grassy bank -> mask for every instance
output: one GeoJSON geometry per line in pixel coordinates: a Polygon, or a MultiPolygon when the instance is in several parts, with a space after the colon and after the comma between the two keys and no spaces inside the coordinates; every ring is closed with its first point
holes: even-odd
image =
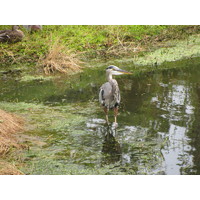
{"type": "MultiPolygon", "coordinates": [[[[38,65],[36,67],[47,74],[58,71],[66,73],[70,71],[79,71],[83,65],[82,61],[90,60],[96,58],[104,59],[119,58],[123,56],[138,56],[142,52],[150,51],[159,47],[165,46],[166,41],[178,39],[184,39],[193,34],[198,34],[200,31],[200,26],[166,26],[162,25],[158,26],[151,25],[147,26],[143,25],[121,26],[108,26],[100,25],[96,26],[80,25],[59,26],[51,25],[53,26],[48,25],[43,27],[43,31],[31,34],[22,28],[25,33],[24,41],[13,44],[0,44],[0,57],[2,65],[14,64],[27,65],[28,63],[32,66],[38,65]]],[[[0,26],[0,30],[9,29],[12,27],[10,26],[0,26]]]]}

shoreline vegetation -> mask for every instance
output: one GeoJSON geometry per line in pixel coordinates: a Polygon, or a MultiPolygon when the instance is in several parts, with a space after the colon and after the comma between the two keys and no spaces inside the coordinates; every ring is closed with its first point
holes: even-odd
{"type": "MultiPolygon", "coordinates": [[[[55,75],[59,73],[64,74],[76,73],[88,66],[93,62],[99,61],[99,63],[108,62],[112,62],[109,60],[122,60],[126,58],[124,62],[134,62],[134,72],[142,72],[154,69],[159,70],[159,65],[165,62],[194,57],[200,55],[200,26],[188,26],[184,25],[178,26],[126,26],[85,26],[87,25],[53,26],[48,26],[44,26],[43,30],[39,32],[31,33],[22,28],[23,32],[25,33],[25,37],[23,41],[14,44],[0,43],[0,71],[10,70],[9,66],[18,66],[22,72],[24,69],[29,77],[31,71],[37,73],[38,77],[42,75],[55,75]],[[140,66],[156,66],[156,68],[141,68],[140,66]]],[[[13,114],[0,110],[0,174],[24,174],[17,169],[17,159],[13,158],[12,153],[20,149],[25,148],[16,135],[24,130],[24,120],[13,114]]],[[[11,26],[0,25],[0,30],[11,29],[11,26]]]]}
{"type": "MultiPolygon", "coordinates": [[[[37,73],[42,74],[51,75],[59,73],[69,74],[72,72],[79,72],[83,67],[88,66],[88,61],[97,60],[101,62],[114,59],[131,58],[136,65],[159,64],[162,62],[167,61],[166,56],[167,55],[171,56],[170,61],[183,58],[178,55],[173,57],[174,52],[166,52],[170,49],[175,48],[177,41],[185,40],[185,44],[180,49],[185,47],[189,43],[199,43],[199,41],[196,42],[194,38],[189,39],[191,35],[196,35],[197,37],[200,32],[200,26],[184,25],[113,25],[59,25],[48,25],[43,27],[43,30],[34,33],[30,33],[23,28],[21,28],[25,35],[23,41],[14,44],[0,43],[0,51],[1,65],[3,66],[19,64],[24,66],[25,65],[29,68],[33,68],[37,73]],[[155,49],[162,49],[161,51],[154,54],[155,49]],[[143,59],[145,55],[147,59],[143,59]]],[[[11,29],[11,26],[0,25],[0,30],[11,29]]],[[[189,56],[195,55],[190,51],[189,56]]],[[[185,52],[180,53],[184,54],[185,52]]]]}

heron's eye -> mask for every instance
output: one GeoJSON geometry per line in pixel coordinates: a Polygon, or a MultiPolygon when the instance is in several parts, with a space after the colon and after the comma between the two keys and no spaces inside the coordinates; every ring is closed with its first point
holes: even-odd
{"type": "Polygon", "coordinates": [[[114,67],[110,66],[105,69],[114,69],[112,68],[114,67]]]}

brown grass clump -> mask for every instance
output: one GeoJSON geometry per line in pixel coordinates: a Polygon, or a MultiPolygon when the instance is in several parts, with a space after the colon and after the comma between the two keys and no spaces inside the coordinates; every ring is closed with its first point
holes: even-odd
{"type": "Polygon", "coordinates": [[[13,165],[3,161],[0,161],[0,175],[22,175],[24,174],[20,171],[13,165]]]}
{"type": "Polygon", "coordinates": [[[21,146],[18,142],[14,134],[15,133],[23,130],[23,120],[17,116],[14,115],[6,112],[2,110],[0,110],[0,154],[1,158],[3,156],[10,151],[11,148],[20,148],[21,146]]]}
{"type": "Polygon", "coordinates": [[[49,52],[44,59],[40,59],[39,62],[39,66],[40,64],[43,68],[44,73],[48,75],[52,73],[57,73],[55,72],[63,73],[67,74],[67,73],[80,71],[82,67],[80,65],[81,61],[78,58],[77,59],[75,54],[71,54],[70,52],[65,50],[65,47],[57,43],[56,43],[50,48],[49,52]]]}

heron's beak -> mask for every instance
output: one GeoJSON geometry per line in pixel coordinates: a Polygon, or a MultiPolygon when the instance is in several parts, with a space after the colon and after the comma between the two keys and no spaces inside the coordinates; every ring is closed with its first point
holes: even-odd
{"type": "Polygon", "coordinates": [[[113,70],[113,73],[111,74],[115,75],[128,74],[133,74],[130,72],[126,71],[119,68],[120,69],[115,70],[117,69],[113,70]]]}

